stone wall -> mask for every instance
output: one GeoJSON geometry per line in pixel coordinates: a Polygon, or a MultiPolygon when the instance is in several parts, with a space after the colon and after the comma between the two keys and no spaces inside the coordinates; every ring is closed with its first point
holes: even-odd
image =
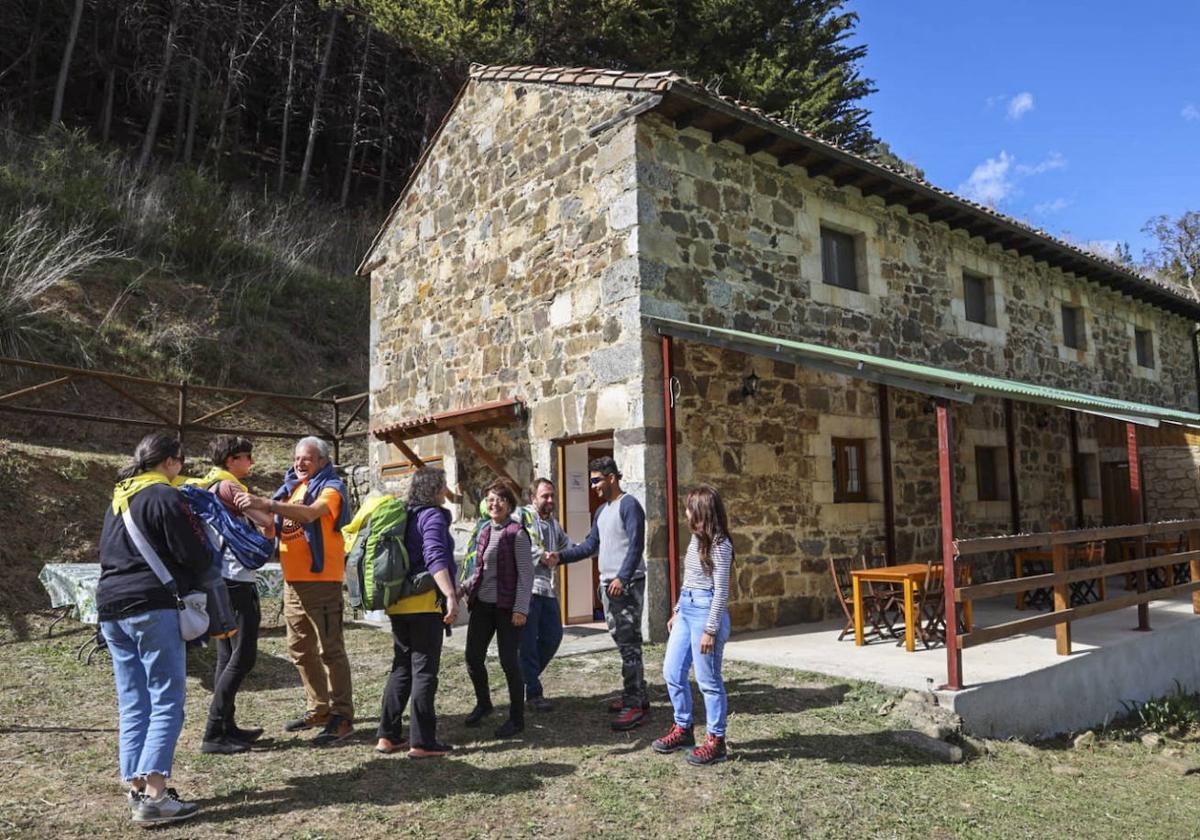
{"type": "Polygon", "coordinates": [[[1200,446],[1190,446],[1148,447],[1141,450],[1140,457],[1144,474],[1144,490],[1147,513],[1151,521],[1200,518],[1200,446]]]}
{"type": "Polygon", "coordinates": [[[885,356],[1162,405],[1196,410],[1196,389],[1187,320],[950,229],[822,179],[810,179],[799,166],[782,167],[768,154],[749,156],[734,142],[713,143],[710,134],[696,129],[679,130],[658,115],[649,114],[640,119],[637,141],[643,287],[646,312],[720,326],[759,331],[885,356]],[[820,226],[825,225],[857,234],[867,289],[859,293],[826,285],[821,281],[820,226]],[[994,288],[995,326],[965,321],[961,285],[964,269],[990,277],[994,288]],[[1084,350],[1062,346],[1061,303],[1083,306],[1086,337],[1084,350]],[[1153,330],[1156,368],[1141,368],[1132,361],[1134,326],[1153,330]]]}
{"type": "MultiPolygon", "coordinates": [[[[700,482],[713,484],[726,500],[737,553],[731,612],[736,629],[756,629],[833,617],[839,613],[828,568],[830,557],[883,553],[885,536],[879,391],[874,384],[690,342],[677,342],[675,355],[680,394],[677,404],[678,475],[682,491],[700,482]],[[866,440],[867,502],[834,503],[832,482],[831,440],[834,436],[866,440]],[[751,371],[760,379],[755,396],[743,395],[743,380],[751,371]]],[[[940,558],[940,521],[936,425],[931,399],[891,388],[889,398],[897,562],[928,562],[940,558]]],[[[1012,516],[1002,400],[982,399],[971,405],[955,404],[952,409],[955,462],[955,529],[962,538],[1010,533],[1012,516]],[[1004,499],[979,500],[975,460],[976,445],[1000,448],[1004,499]]],[[[1017,486],[1022,530],[1046,530],[1055,518],[1068,528],[1075,522],[1074,475],[1069,455],[1069,415],[1060,409],[1014,405],[1017,486]]],[[[972,576],[978,582],[1012,575],[1012,557],[1005,555],[972,558],[972,576]]],[[[1080,418],[1080,450],[1094,450],[1095,440],[1089,417],[1080,418]]],[[[1095,524],[1099,518],[1098,500],[1084,500],[1085,522],[1095,524]]],[[[681,512],[680,534],[688,534],[681,512]]]]}
{"type": "MultiPolygon", "coordinates": [[[[390,220],[381,240],[382,265],[372,271],[371,368],[372,425],[378,427],[409,418],[519,395],[529,406],[528,420],[476,435],[521,483],[553,471],[551,440],[612,429],[615,452],[629,492],[644,500],[647,493],[646,425],[656,425],[661,449],[661,397],[647,410],[644,374],[658,362],[643,359],[647,347],[640,322],[635,144],[636,125],[630,120],[592,137],[588,129],[631,105],[632,94],[573,87],[471,81],[390,220]]],[[[491,479],[488,469],[467,449],[444,437],[414,441],[416,452],[444,451],[448,476],[472,496],[491,479]]],[[[666,560],[660,518],[651,531],[648,566],[660,571],[666,560]]],[[[652,628],[665,624],[665,597],[656,597],[646,620],[652,628]]],[[[374,444],[372,467],[398,457],[386,444],[374,444]]],[[[649,473],[662,474],[661,452],[649,473]]]]}

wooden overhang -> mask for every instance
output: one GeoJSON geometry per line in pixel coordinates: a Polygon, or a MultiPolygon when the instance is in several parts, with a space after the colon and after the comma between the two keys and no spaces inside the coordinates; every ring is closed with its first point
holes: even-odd
{"type": "Polygon", "coordinates": [[[425,464],[408,445],[407,441],[443,432],[450,433],[455,440],[474,452],[497,476],[507,481],[519,492],[521,486],[507,472],[501,463],[485,449],[471,431],[475,429],[504,426],[522,419],[525,412],[525,404],[521,399],[513,398],[481,404],[467,408],[403,420],[371,430],[373,436],[396,447],[414,467],[421,467],[425,464]]]}

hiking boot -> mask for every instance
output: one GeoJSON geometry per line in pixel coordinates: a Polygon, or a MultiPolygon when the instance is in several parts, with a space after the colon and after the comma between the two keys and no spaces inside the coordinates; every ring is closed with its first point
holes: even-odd
{"type": "Polygon", "coordinates": [[[236,740],[228,736],[220,736],[203,740],[199,752],[207,754],[235,754],[247,752],[250,748],[248,744],[242,741],[236,740]]]}
{"type": "Polygon", "coordinates": [[[503,739],[510,738],[524,731],[524,724],[516,722],[510,718],[495,730],[494,734],[497,739],[503,739]]]}
{"type": "Polygon", "coordinates": [[[710,735],[706,736],[705,742],[701,745],[690,751],[687,757],[687,762],[692,765],[701,766],[722,762],[727,759],[725,739],[723,736],[710,735]]]}
{"type": "Polygon", "coordinates": [[[241,729],[235,725],[226,726],[226,737],[247,744],[251,744],[255,742],[264,734],[263,728],[241,729]]]}
{"type": "Polygon", "coordinates": [[[315,747],[328,746],[343,741],[353,733],[353,725],[351,721],[337,714],[332,714],[322,731],[312,739],[311,744],[315,747]]]}
{"type": "Polygon", "coordinates": [[[677,724],[673,724],[671,730],[664,736],[655,740],[652,744],[654,751],[661,754],[668,754],[689,747],[696,746],[692,726],[682,727],[677,724]]]}
{"type": "Polygon", "coordinates": [[[447,744],[435,741],[433,744],[425,746],[413,746],[408,753],[408,758],[420,759],[446,756],[452,752],[454,748],[447,744]]]}
{"type": "MultiPolygon", "coordinates": [[[[628,707],[623,697],[613,700],[608,704],[607,709],[610,713],[617,714],[624,711],[628,707]]],[[[644,700],[640,708],[644,711],[648,711],[650,707],[649,700],[644,700]]]]}
{"type": "Polygon", "coordinates": [[[140,826],[149,827],[181,821],[195,816],[199,810],[197,803],[181,801],[173,788],[168,788],[159,799],[152,799],[144,793],[133,808],[132,821],[140,826]]]}
{"type": "Polygon", "coordinates": [[[330,712],[317,712],[312,710],[308,710],[300,717],[290,721],[285,725],[284,730],[291,733],[297,732],[326,725],[330,717],[330,712]]]}
{"type": "Polygon", "coordinates": [[[541,696],[527,699],[527,705],[536,711],[543,713],[553,711],[553,704],[541,696]]]}
{"type": "Polygon", "coordinates": [[[374,749],[378,753],[384,755],[389,755],[410,748],[407,739],[393,740],[380,736],[374,749]]]}
{"type": "Polygon", "coordinates": [[[492,713],[494,706],[490,704],[485,705],[477,703],[473,710],[468,714],[464,720],[464,725],[468,727],[475,727],[479,725],[483,718],[492,713]]]}
{"type": "Polygon", "coordinates": [[[634,708],[626,707],[611,723],[611,728],[616,731],[626,731],[634,729],[641,725],[646,715],[648,704],[642,708],[634,708]]]}

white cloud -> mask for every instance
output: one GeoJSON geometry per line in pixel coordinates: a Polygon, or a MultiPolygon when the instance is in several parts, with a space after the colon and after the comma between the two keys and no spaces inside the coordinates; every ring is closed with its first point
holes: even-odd
{"type": "Polygon", "coordinates": [[[959,185],[958,190],[970,199],[991,206],[995,206],[1013,193],[1015,185],[1010,171],[1014,158],[1002,149],[998,157],[988,159],[975,167],[965,183],[959,185]]]}
{"type": "MultiPolygon", "coordinates": [[[[975,166],[967,180],[958,186],[958,192],[975,201],[990,206],[996,206],[1018,193],[1018,185],[1021,180],[1065,167],[1068,161],[1060,153],[1052,152],[1043,160],[1033,164],[1021,164],[1007,151],[1001,150],[997,157],[988,159],[975,166]]],[[[1057,199],[1044,205],[1050,211],[1061,209],[1067,205],[1064,199],[1057,199]],[[1060,207],[1056,202],[1064,202],[1060,207]]]]}
{"type": "Polygon", "coordinates": [[[1188,121],[1200,121],[1200,110],[1195,103],[1188,103],[1181,111],[1181,116],[1188,121]]]}
{"type": "Polygon", "coordinates": [[[1020,164],[1016,166],[1017,173],[1024,176],[1041,174],[1048,171],[1062,168],[1066,166],[1066,160],[1062,154],[1058,152],[1051,152],[1045,159],[1035,164],[1020,164]]]}
{"type": "Polygon", "coordinates": [[[1035,214],[1042,215],[1052,214],[1061,211],[1070,205],[1070,201],[1060,196],[1049,201],[1039,203],[1034,206],[1033,210],[1035,214]]]}
{"type": "Polygon", "coordinates": [[[1007,105],[1007,117],[1011,120],[1018,120],[1025,114],[1034,108],[1034,98],[1032,94],[1027,92],[1021,92],[1011,98],[1007,105]]]}

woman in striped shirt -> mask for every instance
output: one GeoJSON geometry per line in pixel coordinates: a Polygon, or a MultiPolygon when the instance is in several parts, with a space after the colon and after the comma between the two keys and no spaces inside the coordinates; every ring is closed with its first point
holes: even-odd
{"type": "Polygon", "coordinates": [[[690,751],[687,759],[690,764],[705,765],[724,761],[726,757],[725,730],[727,711],[727,697],[721,673],[723,649],[730,632],[730,621],[727,606],[733,552],[724,505],[717,491],[709,485],[700,485],[689,492],[686,499],[686,513],[692,536],[685,559],[685,573],[678,603],[668,624],[669,638],[665,654],[663,672],[674,709],[674,724],[667,734],[652,744],[656,752],[669,753],[695,745],[692,715],[692,694],[688,679],[689,671],[694,662],[697,682],[704,697],[707,729],[705,742],[690,751]]]}

